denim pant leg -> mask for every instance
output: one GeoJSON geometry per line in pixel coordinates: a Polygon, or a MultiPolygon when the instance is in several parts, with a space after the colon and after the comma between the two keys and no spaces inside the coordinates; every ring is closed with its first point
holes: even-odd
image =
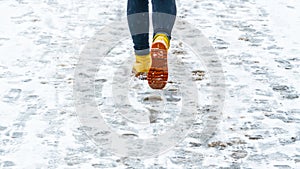
{"type": "Polygon", "coordinates": [[[127,16],[128,24],[133,41],[134,44],[135,54],[140,55],[145,55],[149,54],[149,25],[149,21],[148,0],[128,0],[127,7],[127,16]]]}
{"type": "Polygon", "coordinates": [[[154,34],[153,36],[158,33],[162,33],[166,34],[171,40],[171,33],[175,22],[177,11],[176,5],[176,1],[174,0],[152,0],[152,4],[153,10],[152,18],[154,34]]]}

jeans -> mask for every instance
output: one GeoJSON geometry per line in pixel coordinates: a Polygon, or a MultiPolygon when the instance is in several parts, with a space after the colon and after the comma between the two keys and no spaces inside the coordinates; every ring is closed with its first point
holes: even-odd
{"type": "MultiPolygon", "coordinates": [[[[149,54],[149,19],[148,0],[128,0],[127,9],[127,17],[129,29],[131,34],[132,38],[134,44],[135,54],[140,55],[144,55],[149,54]]],[[[170,40],[171,38],[171,33],[176,17],[176,4],[175,0],[151,0],[152,4],[152,10],[153,12],[152,17],[153,29],[154,33],[153,36],[158,33],[162,33],[167,35],[170,40]]]]}

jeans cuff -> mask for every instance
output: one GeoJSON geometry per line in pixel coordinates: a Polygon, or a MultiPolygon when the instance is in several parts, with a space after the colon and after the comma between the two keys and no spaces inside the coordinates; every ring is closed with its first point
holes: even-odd
{"type": "Polygon", "coordinates": [[[149,48],[147,49],[139,50],[135,50],[135,54],[140,56],[147,55],[150,53],[150,49],[149,48]]]}

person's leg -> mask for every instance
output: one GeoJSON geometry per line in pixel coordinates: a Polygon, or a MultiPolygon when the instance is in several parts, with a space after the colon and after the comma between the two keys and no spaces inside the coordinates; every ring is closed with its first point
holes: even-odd
{"type": "Polygon", "coordinates": [[[176,1],[174,0],[152,0],[152,4],[153,12],[152,17],[154,34],[153,37],[155,37],[155,35],[160,33],[164,34],[168,37],[169,41],[171,38],[171,34],[176,17],[177,12],[176,5],[176,1]]]}
{"type": "Polygon", "coordinates": [[[128,24],[134,45],[135,55],[135,62],[133,66],[132,72],[137,76],[143,75],[148,72],[151,64],[151,60],[149,46],[149,17],[148,0],[128,0],[127,9],[127,16],[128,24]]]}
{"type": "Polygon", "coordinates": [[[147,78],[149,86],[154,89],[160,89],[164,88],[167,83],[168,77],[168,63],[167,59],[168,51],[170,45],[171,33],[176,17],[176,5],[175,0],[152,0],[153,12],[152,17],[154,34],[153,37],[153,41],[151,47],[151,66],[148,72],[147,78]]]}
{"type": "Polygon", "coordinates": [[[127,16],[128,24],[132,38],[134,44],[135,54],[138,55],[145,55],[149,54],[149,17],[148,0],[128,0],[127,7],[127,16]]]}

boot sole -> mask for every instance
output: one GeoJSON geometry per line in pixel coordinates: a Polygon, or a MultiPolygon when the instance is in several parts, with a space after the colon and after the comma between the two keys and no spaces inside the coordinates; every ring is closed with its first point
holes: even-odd
{"type": "Polygon", "coordinates": [[[152,44],[151,51],[151,56],[152,62],[151,66],[147,75],[148,85],[153,89],[162,89],[166,86],[168,79],[168,69],[167,52],[167,48],[164,43],[160,42],[155,42],[157,43],[152,44]]]}

